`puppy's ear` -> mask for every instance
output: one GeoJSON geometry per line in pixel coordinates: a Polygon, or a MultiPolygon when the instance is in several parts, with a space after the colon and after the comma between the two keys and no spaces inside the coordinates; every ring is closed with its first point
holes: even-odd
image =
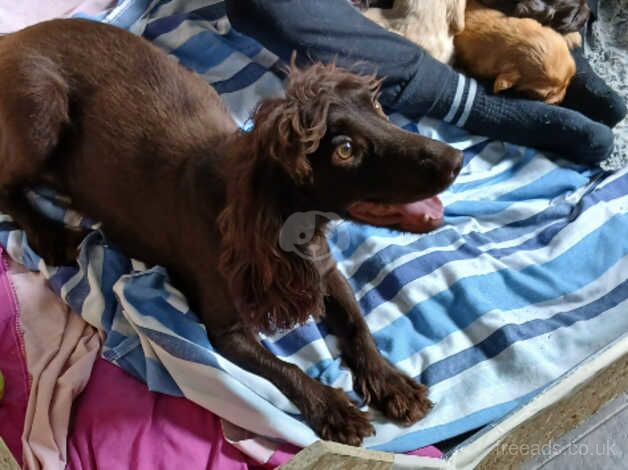
{"type": "Polygon", "coordinates": [[[500,73],[496,78],[494,82],[493,91],[496,94],[509,89],[513,87],[518,83],[521,78],[521,75],[518,70],[514,69],[510,69],[500,73]]]}

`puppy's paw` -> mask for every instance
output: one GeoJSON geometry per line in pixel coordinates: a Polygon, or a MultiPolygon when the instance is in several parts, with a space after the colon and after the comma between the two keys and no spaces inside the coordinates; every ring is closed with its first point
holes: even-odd
{"type": "Polygon", "coordinates": [[[380,411],[389,419],[406,426],[413,424],[424,417],[431,409],[433,405],[428,398],[428,389],[423,385],[404,375],[391,367],[386,367],[385,371],[376,372],[370,371],[365,374],[357,376],[355,390],[362,395],[367,403],[380,411]]]}
{"type": "Polygon", "coordinates": [[[370,422],[368,413],[363,412],[358,409],[352,404],[341,390],[330,388],[323,399],[323,403],[313,411],[308,420],[319,436],[323,439],[337,442],[354,446],[359,446],[362,442],[364,438],[374,434],[374,428],[370,422]]]}

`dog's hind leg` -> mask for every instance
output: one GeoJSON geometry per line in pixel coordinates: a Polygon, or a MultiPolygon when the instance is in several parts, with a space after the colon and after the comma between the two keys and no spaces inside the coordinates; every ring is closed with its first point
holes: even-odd
{"type": "Polygon", "coordinates": [[[86,232],[82,230],[74,230],[67,228],[62,224],[45,216],[34,208],[26,196],[26,190],[21,187],[0,189],[0,211],[9,214],[16,224],[24,230],[30,247],[51,266],[71,265],[76,263],[78,245],[84,237],[86,232]]]}
{"type": "Polygon", "coordinates": [[[63,225],[44,216],[31,205],[26,196],[26,190],[40,181],[52,155],[57,148],[62,133],[69,123],[69,87],[55,63],[47,57],[30,54],[22,54],[17,50],[13,51],[6,48],[5,37],[0,48],[0,209],[10,215],[26,233],[30,246],[49,263],[55,265],[65,264],[75,260],[77,241],[85,233],[68,230],[63,225]]]}

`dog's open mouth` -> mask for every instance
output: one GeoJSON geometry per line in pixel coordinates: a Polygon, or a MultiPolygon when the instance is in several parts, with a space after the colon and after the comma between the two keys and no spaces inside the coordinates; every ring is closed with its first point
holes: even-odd
{"type": "Polygon", "coordinates": [[[437,195],[430,198],[410,203],[402,204],[384,204],[372,202],[358,202],[351,205],[348,209],[351,216],[357,220],[371,225],[380,226],[394,226],[407,231],[417,233],[423,233],[428,232],[437,228],[443,223],[443,206],[437,195]]]}

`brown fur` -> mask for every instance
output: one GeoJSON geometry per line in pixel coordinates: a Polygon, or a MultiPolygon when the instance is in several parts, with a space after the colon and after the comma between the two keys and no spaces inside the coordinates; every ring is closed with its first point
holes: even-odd
{"type": "Polygon", "coordinates": [[[285,97],[263,101],[254,114],[255,128],[250,134],[240,132],[216,92],[199,77],[180,66],[148,42],[112,26],[80,20],[52,20],[1,38],[0,42],[0,206],[26,232],[30,245],[52,265],[76,259],[76,245],[84,233],[71,231],[33,210],[26,197],[26,190],[45,183],[71,199],[70,207],[102,222],[105,235],[131,257],[164,266],[202,320],[213,346],[227,359],[271,381],[301,410],[306,420],[322,438],[357,445],[374,431],[366,415],[358,410],[343,393],[326,386],[273,355],[258,342],[256,333],[294,326],[312,314],[323,316],[354,376],[357,391],[388,418],[409,425],[431,409],[426,388],[393,368],[378,352],[347,281],[337,269],[324,236],[327,220],[307,219],[309,211],[333,212],[343,216],[354,202],[404,203],[432,196],[448,186],[460,170],[461,153],[451,147],[402,130],[387,121],[376,101],[379,83],[371,77],[361,77],[329,65],[315,65],[308,70],[291,69],[285,97]],[[302,213],[307,220],[295,232],[314,226],[311,239],[299,241],[303,254],[280,249],[279,237],[290,216],[302,213]],[[339,148],[351,143],[350,157],[339,157],[339,148]]]}
{"type": "Polygon", "coordinates": [[[563,100],[568,86],[576,70],[575,63],[569,51],[566,40],[559,34],[550,28],[543,26],[535,20],[509,17],[499,11],[485,7],[475,0],[470,0],[467,6],[465,30],[455,37],[456,57],[457,62],[472,75],[482,78],[494,80],[494,92],[498,93],[511,88],[524,93],[532,98],[555,104],[563,100]]]}
{"type": "Polygon", "coordinates": [[[464,15],[466,0],[395,0],[391,9],[369,8],[363,12],[367,17],[381,26],[406,38],[422,47],[432,56],[443,63],[451,63],[454,53],[453,36],[464,29],[464,15]]]}

